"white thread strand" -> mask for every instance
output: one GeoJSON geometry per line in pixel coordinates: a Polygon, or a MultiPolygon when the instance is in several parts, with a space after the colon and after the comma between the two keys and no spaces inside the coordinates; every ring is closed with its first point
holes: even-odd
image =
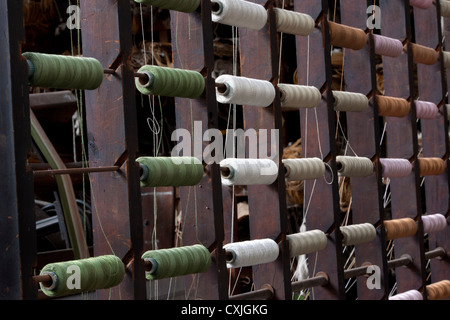
{"type": "Polygon", "coordinates": [[[422,295],[419,291],[415,290],[410,290],[403,293],[402,293],[389,297],[389,300],[423,300],[423,296],[422,295]]]}
{"type": "Polygon", "coordinates": [[[319,90],[315,87],[311,86],[307,86],[287,84],[278,84],[281,94],[281,106],[284,108],[297,108],[295,109],[304,108],[314,108],[318,106],[321,100],[322,96],[319,90]]]}
{"type": "Polygon", "coordinates": [[[270,185],[278,178],[278,167],[276,163],[269,159],[250,159],[230,158],[220,161],[220,166],[230,169],[230,175],[225,177],[222,173],[222,184],[227,186],[238,185],[270,185]]]}
{"type": "Polygon", "coordinates": [[[227,261],[227,268],[235,268],[255,265],[268,263],[273,261],[277,259],[279,254],[279,249],[278,245],[274,240],[270,239],[260,239],[256,240],[252,240],[232,243],[227,244],[223,246],[224,249],[232,254],[233,258],[229,261],[227,261]]]}
{"type": "Polygon", "coordinates": [[[441,231],[445,229],[447,225],[447,221],[444,215],[440,214],[432,214],[430,215],[424,215],[421,217],[423,223],[424,233],[430,233],[437,232],[441,231]]]}
{"type": "Polygon", "coordinates": [[[212,21],[223,24],[233,26],[255,30],[261,30],[267,23],[268,16],[266,9],[261,5],[247,1],[239,0],[211,0],[211,2],[219,5],[219,10],[212,12],[212,21]]]}
{"type": "Polygon", "coordinates": [[[309,15],[297,12],[282,9],[278,8],[274,8],[276,14],[277,30],[279,32],[281,32],[295,35],[306,36],[310,35],[313,31],[315,27],[315,22],[313,18],[309,15]]]}
{"type": "Polygon", "coordinates": [[[289,247],[290,257],[293,257],[311,253],[323,250],[327,244],[327,237],[323,231],[319,230],[312,230],[310,231],[302,232],[294,234],[287,235],[287,240],[289,243],[289,247]]]}
{"type": "Polygon", "coordinates": [[[374,240],[376,236],[376,229],[372,224],[368,223],[362,223],[364,224],[359,224],[340,227],[340,230],[343,235],[343,244],[347,246],[353,245],[357,245],[363,243],[370,242],[374,240]]]}
{"type": "Polygon", "coordinates": [[[316,179],[320,178],[324,175],[325,171],[325,164],[321,159],[317,158],[299,158],[297,159],[283,159],[282,161],[285,167],[286,171],[285,178],[290,181],[298,181],[316,179]]]}
{"type": "Polygon", "coordinates": [[[343,176],[354,177],[365,177],[370,176],[373,172],[373,162],[368,158],[362,157],[340,156],[336,156],[336,162],[342,166],[338,171],[339,175],[343,176]]]}
{"type": "Polygon", "coordinates": [[[348,92],[342,91],[333,91],[334,103],[334,109],[337,111],[358,112],[362,112],[368,108],[369,101],[366,95],[359,93],[348,92]]]}

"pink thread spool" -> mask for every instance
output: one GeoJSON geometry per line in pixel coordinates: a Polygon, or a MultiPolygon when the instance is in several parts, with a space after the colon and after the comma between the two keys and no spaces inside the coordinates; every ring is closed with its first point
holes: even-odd
{"type": "Polygon", "coordinates": [[[384,178],[385,177],[393,178],[396,177],[404,177],[409,175],[412,171],[412,164],[406,159],[392,159],[384,158],[379,160],[382,166],[383,170],[382,174],[384,178]]]}
{"type": "Polygon", "coordinates": [[[410,5],[421,9],[427,9],[432,5],[433,1],[434,0],[410,0],[410,5]]]}
{"type": "Polygon", "coordinates": [[[435,104],[431,102],[421,101],[416,100],[415,102],[416,110],[416,117],[420,119],[435,119],[439,112],[438,108],[435,104]]]}
{"type": "Polygon", "coordinates": [[[447,221],[444,215],[440,214],[432,214],[428,215],[424,215],[421,217],[423,223],[424,233],[429,233],[441,231],[445,229],[447,224],[447,221]]]}
{"type": "Polygon", "coordinates": [[[410,290],[403,293],[402,293],[389,297],[389,300],[423,300],[423,295],[417,290],[410,290]]]}
{"type": "Polygon", "coordinates": [[[403,52],[403,45],[401,41],[396,39],[391,38],[375,34],[373,35],[374,43],[375,53],[383,56],[396,57],[400,56],[403,52]]]}

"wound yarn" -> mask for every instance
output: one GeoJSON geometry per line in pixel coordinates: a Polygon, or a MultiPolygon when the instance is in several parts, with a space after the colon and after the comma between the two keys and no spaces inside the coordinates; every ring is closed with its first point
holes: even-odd
{"type": "Polygon", "coordinates": [[[420,119],[432,119],[436,118],[439,113],[438,107],[434,103],[430,102],[416,100],[415,102],[416,110],[416,117],[420,119]]]}
{"type": "MultiPolygon", "coordinates": [[[[439,57],[439,53],[435,50],[431,48],[420,45],[413,43],[411,43],[412,47],[413,58],[413,62],[428,65],[432,65],[436,63],[437,62],[439,57]]],[[[407,48],[407,44],[405,44],[404,49],[406,52],[407,48]]]]}
{"type": "Polygon", "coordinates": [[[385,220],[384,225],[386,232],[386,240],[390,240],[408,237],[416,234],[418,229],[417,224],[413,219],[409,218],[401,218],[403,219],[385,220]]]}
{"type": "Polygon", "coordinates": [[[140,179],[140,187],[179,186],[190,186],[197,185],[202,179],[204,172],[202,162],[198,159],[194,157],[140,157],[135,160],[140,164],[142,172],[140,179]]]}
{"type": "Polygon", "coordinates": [[[220,161],[220,167],[229,169],[229,175],[221,171],[222,177],[221,175],[222,184],[227,186],[238,185],[270,185],[278,178],[278,166],[272,159],[255,159],[233,158],[228,158],[220,161]]]}
{"type": "Polygon", "coordinates": [[[110,288],[118,285],[122,282],[125,272],[125,268],[121,259],[113,255],[103,255],[105,256],[93,257],[84,259],[53,263],[47,264],[41,271],[40,275],[49,274],[53,280],[52,286],[46,287],[44,283],[40,282],[40,287],[45,295],[52,297],[59,297],[91,291],[110,288]]]}
{"type": "Polygon", "coordinates": [[[200,6],[201,0],[185,0],[181,1],[177,0],[133,0],[137,3],[140,3],[157,7],[164,9],[173,10],[188,13],[190,13],[194,11],[200,6]]]}
{"type": "Polygon", "coordinates": [[[450,297],[450,280],[443,280],[438,282],[437,282],[426,286],[426,290],[428,295],[428,299],[431,300],[442,300],[446,299],[450,297]]]}
{"type": "Polygon", "coordinates": [[[342,91],[337,91],[332,91],[334,99],[334,111],[358,112],[362,112],[368,108],[369,101],[366,95],[359,93],[350,92],[342,91]]]}
{"type": "Polygon", "coordinates": [[[280,91],[281,97],[280,99],[282,108],[293,108],[297,109],[304,108],[314,108],[318,106],[322,98],[320,91],[316,87],[312,86],[308,86],[287,84],[277,84],[280,91]]]}
{"type": "Polygon", "coordinates": [[[394,97],[388,97],[384,96],[376,95],[377,104],[378,108],[378,115],[381,116],[400,117],[404,117],[408,115],[410,111],[411,107],[410,103],[406,99],[394,97]]]}
{"type": "Polygon", "coordinates": [[[423,9],[427,9],[432,5],[433,1],[434,0],[410,0],[410,5],[415,7],[418,8],[423,9]]]}
{"type": "Polygon", "coordinates": [[[376,54],[384,56],[395,57],[393,58],[400,56],[403,52],[403,45],[401,41],[397,39],[395,39],[381,35],[373,34],[374,44],[374,49],[376,54]]]}
{"type": "Polygon", "coordinates": [[[289,249],[290,257],[293,257],[320,251],[325,249],[328,240],[326,235],[323,231],[319,230],[311,230],[308,231],[287,235],[286,238],[289,243],[289,249]]]}
{"type": "Polygon", "coordinates": [[[142,255],[142,259],[151,262],[153,266],[151,270],[146,272],[146,280],[154,280],[174,277],[191,274],[200,273],[207,271],[211,263],[211,256],[209,250],[204,246],[200,244],[190,246],[178,247],[166,249],[152,250],[147,251],[142,255]]]}
{"type": "Polygon", "coordinates": [[[99,88],[103,80],[104,74],[103,68],[100,62],[94,58],[69,56],[27,52],[22,54],[27,59],[28,64],[33,66],[28,71],[33,74],[29,78],[29,85],[31,86],[48,88],[63,89],[93,90],[99,88]]]}
{"type": "Polygon", "coordinates": [[[449,4],[448,0],[440,0],[440,7],[441,11],[440,12],[441,16],[446,17],[450,17],[450,2],[449,4]]]}
{"type": "Polygon", "coordinates": [[[330,40],[331,44],[338,47],[347,48],[355,50],[361,50],[366,45],[367,39],[366,33],[361,29],[356,28],[347,26],[333,22],[329,21],[328,23],[330,32],[330,40]]]}
{"type": "Polygon", "coordinates": [[[295,158],[293,159],[283,159],[282,161],[284,166],[286,170],[285,178],[289,181],[298,181],[316,179],[323,177],[326,169],[323,161],[319,158],[295,158]]]}
{"type": "Polygon", "coordinates": [[[342,176],[353,177],[366,177],[371,175],[374,171],[372,160],[368,158],[363,157],[341,156],[337,156],[336,161],[338,168],[338,174],[342,176]]]}
{"type": "Polygon", "coordinates": [[[422,293],[417,290],[411,290],[389,297],[389,300],[423,300],[423,296],[422,293]]]}
{"type": "Polygon", "coordinates": [[[423,215],[421,217],[423,224],[424,233],[431,233],[438,232],[444,230],[447,226],[447,220],[444,215],[437,213],[439,214],[435,214],[423,215]]]}
{"type": "Polygon", "coordinates": [[[347,246],[360,244],[373,241],[376,237],[376,228],[372,224],[368,223],[362,223],[364,224],[359,224],[344,226],[340,226],[340,230],[343,235],[343,245],[347,246]]]}
{"type": "Polygon", "coordinates": [[[246,105],[260,107],[267,107],[272,104],[275,98],[276,91],[272,83],[268,81],[243,77],[227,75],[221,75],[216,79],[216,83],[225,84],[227,88],[226,92],[222,92],[216,87],[216,97],[218,102],[224,104],[231,104],[246,105]]]}
{"type": "Polygon", "coordinates": [[[227,259],[226,263],[228,268],[235,268],[258,265],[261,264],[269,263],[276,260],[279,254],[279,248],[277,243],[271,239],[259,239],[255,240],[251,240],[226,244],[222,247],[230,254],[230,259],[227,259]]]}
{"type": "Polygon", "coordinates": [[[142,94],[149,95],[155,95],[173,97],[192,98],[190,99],[198,98],[204,92],[205,86],[205,81],[203,75],[197,71],[187,70],[165,67],[161,67],[153,65],[144,65],[139,69],[138,73],[143,73],[148,75],[149,81],[144,84],[141,79],[136,77],[135,82],[137,88],[142,94]]]}
{"type": "Polygon", "coordinates": [[[445,161],[440,158],[434,157],[430,157],[428,158],[418,158],[419,165],[420,171],[420,176],[440,175],[440,174],[444,173],[446,169],[446,165],[445,161]]]}
{"type": "Polygon", "coordinates": [[[212,15],[212,21],[223,24],[233,26],[255,30],[260,30],[266,25],[268,18],[267,12],[263,5],[241,0],[210,0],[213,6],[212,15]]]}
{"type": "Polygon", "coordinates": [[[443,63],[444,67],[448,69],[449,67],[450,69],[450,52],[446,51],[441,52],[443,53],[443,63]]]}
{"type": "Polygon", "coordinates": [[[276,15],[277,31],[280,32],[302,36],[307,36],[313,32],[315,27],[315,21],[310,15],[302,13],[278,8],[274,8],[276,15]]]}
{"type": "Polygon", "coordinates": [[[409,160],[405,159],[381,158],[380,162],[382,166],[382,176],[385,177],[391,178],[404,177],[408,176],[412,171],[413,166],[412,165],[409,160]]]}

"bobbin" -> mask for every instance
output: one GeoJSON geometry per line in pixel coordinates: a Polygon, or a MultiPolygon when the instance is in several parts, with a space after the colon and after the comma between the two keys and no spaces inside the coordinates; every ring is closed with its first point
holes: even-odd
{"type": "Polygon", "coordinates": [[[211,0],[212,8],[212,21],[223,24],[233,26],[255,30],[261,30],[267,23],[268,17],[266,9],[261,5],[247,1],[237,0],[211,0]]]}
{"type": "Polygon", "coordinates": [[[374,165],[371,159],[364,157],[340,156],[336,156],[336,162],[338,174],[342,176],[357,177],[366,177],[371,175],[374,171],[374,165]]]}
{"type": "Polygon", "coordinates": [[[367,41],[367,37],[365,32],[361,29],[356,28],[339,24],[334,22],[328,21],[329,28],[330,32],[330,41],[332,45],[340,47],[347,48],[355,50],[360,50],[365,47],[367,41]]]}

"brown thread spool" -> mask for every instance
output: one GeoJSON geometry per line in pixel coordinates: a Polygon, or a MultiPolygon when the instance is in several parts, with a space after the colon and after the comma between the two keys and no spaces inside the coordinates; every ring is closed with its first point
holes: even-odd
{"type": "Polygon", "coordinates": [[[367,39],[366,33],[361,29],[356,28],[342,25],[330,21],[329,23],[328,21],[330,33],[330,41],[332,45],[340,47],[347,48],[355,50],[360,50],[366,45],[367,39]]]}
{"type": "Polygon", "coordinates": [[[418,228],[416,223],[413,219],[409,218],[401,218],[403,219],[388,220],[384,221],[384,225],[386,232],[386,240],[390,240],[412,236],[416,233],[418,228]]]}
{"type": "Polygon", "coordinates": [[[450,280],[444,280],[428,285],[426,288],[429,300],[442,300],[450,297],[450,280]]]}
{"type": "MultiPolygon", "coordinates": [[[[439,53],[435,50],[431,48],[416,44],[412,43],[411,44],[412,46],[413,60],[415,63],[419,63],[427,65],[431,65],[435,64],[438,60],[439,56],[439,53]]],[[[406,52],[406,45],[405,43],[404,49],[406,52]]]]}
{"type": "Polygon", "coordinates": [[[445,161],[440,158],[419,158],[418,161],[419,161],[420,175],[423,176],[438,175],[442,174],[445,170],[446,169],[446,165],[445,161]]]}
{"type": "Polygon", "coordinates": [[[410,111],[410,103],[405,99],[401,98],[381,96],[377,95],[376,97],[378,106],[378,115],[381,116],[400,117],[404,117],[408,115],[410,111]]]}

